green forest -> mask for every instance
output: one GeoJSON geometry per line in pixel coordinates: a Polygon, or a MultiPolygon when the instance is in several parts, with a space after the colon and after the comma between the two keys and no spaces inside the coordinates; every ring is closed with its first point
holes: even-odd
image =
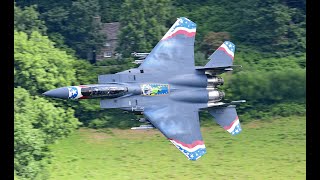
{"type": "MultiPolygon", "coordinates": [[[[232,41],[236,46],[234,63],[243,67],[235,68],[233,72],[222,74],[226,84],[221,88],[226,94],[226,99],[233,100],[245,99],[247,102],[237,107],[240,121],[249,123],[254,120],[263,120],[267,118],[298,116],[306,116],[306,17],[305,0],[268,0],[264,1],[252,0],[243,1],[227,0],[70,0],[49,0],[45,1],[31,0],[15,0],[14,5],[14,175],[20,179],[35,179],[40,178],[41,173],[50,162],[52,155],[48,147],[55,142],[68,136],[80,127],[85,127],[97,129],[104,128],[114,128],[127,129],[140,123],[130,120],[137,118],[132,114],[124,113],[120,110],[106,110],[100,109],[99,99],[68,101],[45,98],[41,94],[51,89],[65,86],[85,84],[96,84],[98,75],[114,73],[139,66],[132,63],[134,59],[129,55],[133,52],[150,52],[157,43],[178,17],[187,17],[198,25],[195,46],[195,57],[196,65],[205,65],[208,61],[208,57],[226,40],[232,41]],[[108,58],[97,62],[87,60],[87,53],[92,51],[99,52],[107,37],[101,31],[101,26],[93,20],[100,16],[103,23],[114,22],[120,22],[119,45],[116,52],[122,54],[122,58],[112,59],[108,58]]],[[[204,127],[212,118],[208,113],[201,113],[201,123],[204,127]]]]}

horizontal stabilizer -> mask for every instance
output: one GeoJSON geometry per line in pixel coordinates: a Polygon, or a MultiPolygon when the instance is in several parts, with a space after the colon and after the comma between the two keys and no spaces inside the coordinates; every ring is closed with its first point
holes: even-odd
{"type": "Polygon", "coordinates": [[[227,107],[209,108],[209,110],[208,110],[211,115],[214,116],[216,122],[222,127],[226,130],[233,135],[239,134],[242,130],[240,124],[239,118],[238,118],[236,110],[234,106],[229,106],[227,107]]]}

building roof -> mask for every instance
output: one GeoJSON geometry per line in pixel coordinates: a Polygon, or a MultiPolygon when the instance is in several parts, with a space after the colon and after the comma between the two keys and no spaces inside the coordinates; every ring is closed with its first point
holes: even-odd
{"type": "Polygon", "coordinates": [[[107,36],[107,40],[116,40],[119,38],[117,37],[120,27],[120,23],[118,22],[114,22],[110,23],[102,23],[102,32],[106,34],[107,36]]]}

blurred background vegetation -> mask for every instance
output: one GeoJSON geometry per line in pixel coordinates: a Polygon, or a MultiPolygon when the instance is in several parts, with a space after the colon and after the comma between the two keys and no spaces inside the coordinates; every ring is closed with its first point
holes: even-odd
{"type": "MultiPolygon", "coordinates": [[[[24,179],[34,179],[49,162],[50,156],[48,145],[61,138],[65,137],[79,127],[102,128],[128,128],[136,124],[134,115],[126,114],[119,110],[101,110],[99,104],[99,100],[72,101],[56,100],[43,98],[41,94],[46,91],[57,87],[84,84],[96,84],[98,74],[115,73],[130,68],[137,67],[130,56],[131,52],[150,52],[156,44],[175,21],[177,17],[187,17],[197,24],[197,33],[195,45],[195,57],[196,65],[206,65],[208,56],[225,40],[229,40],[236,44],[235,63],[244,67],[223,75],[226,83],[222,88],[226,93],[226,99],[235,100],[246,99],[247,103],[238,106],[239,115],[242,122],[281,116],[305,115],[306,77],[306,39],[305,35],[306,17],[305,0],[268,0],[264,1],[254,0],[241,1],[229,0],[118,0],[49,0],[45,1],[31,0],[15,0],[14,5],[14,88],[14,160],[15,176],[24,179]],[[99,51],[107,37],[100,32],[101,27],[93,21],[95,16],[100,16],[103,23],[114,22],[120,22],[119,45],[117,51],[122,54],[122,58],[112,59],[107,59],[93,63],[86,60],[87,49],[99,51]]],[[[202,126],[213,119],[205,113],[201,113],[202,126]]]]}

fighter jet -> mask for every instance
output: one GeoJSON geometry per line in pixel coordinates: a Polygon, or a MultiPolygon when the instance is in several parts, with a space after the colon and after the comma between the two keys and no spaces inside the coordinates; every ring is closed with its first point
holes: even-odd
{"type": "Polygon", "coordinates": [[[232,71],[235,48],[235,46],[231,41],[226,41],[209,57],[210,61],[203,67],[196,67],[194,61],[194,45],[196,30],[196,24],[190,20],[184,17],[180,17],[167,32],[150,53],[139,67],[113,74],[98,75],[98,84],[72,86],[59,88],[45,92],[44,95],[55,98],[74,99],[101,98],[100,104],[101,108],[118,108],[138,114],[143,114],[145,118],[139,120],[150,123],[132,129],[149,129],[155,127],[185,155],[190,160],[196,160],[206,153],[206,149],[200,129],[199,116],[199,111],[207,110],[213,116],[215,120],[220,126],[233,135],[239,134],[242,131],[235,107],[235,105],[245,101],[246,100],[223,102],[222,100],[226,94],[217,88],[225,82],[219,75],[225,72],[232,71]]]}

